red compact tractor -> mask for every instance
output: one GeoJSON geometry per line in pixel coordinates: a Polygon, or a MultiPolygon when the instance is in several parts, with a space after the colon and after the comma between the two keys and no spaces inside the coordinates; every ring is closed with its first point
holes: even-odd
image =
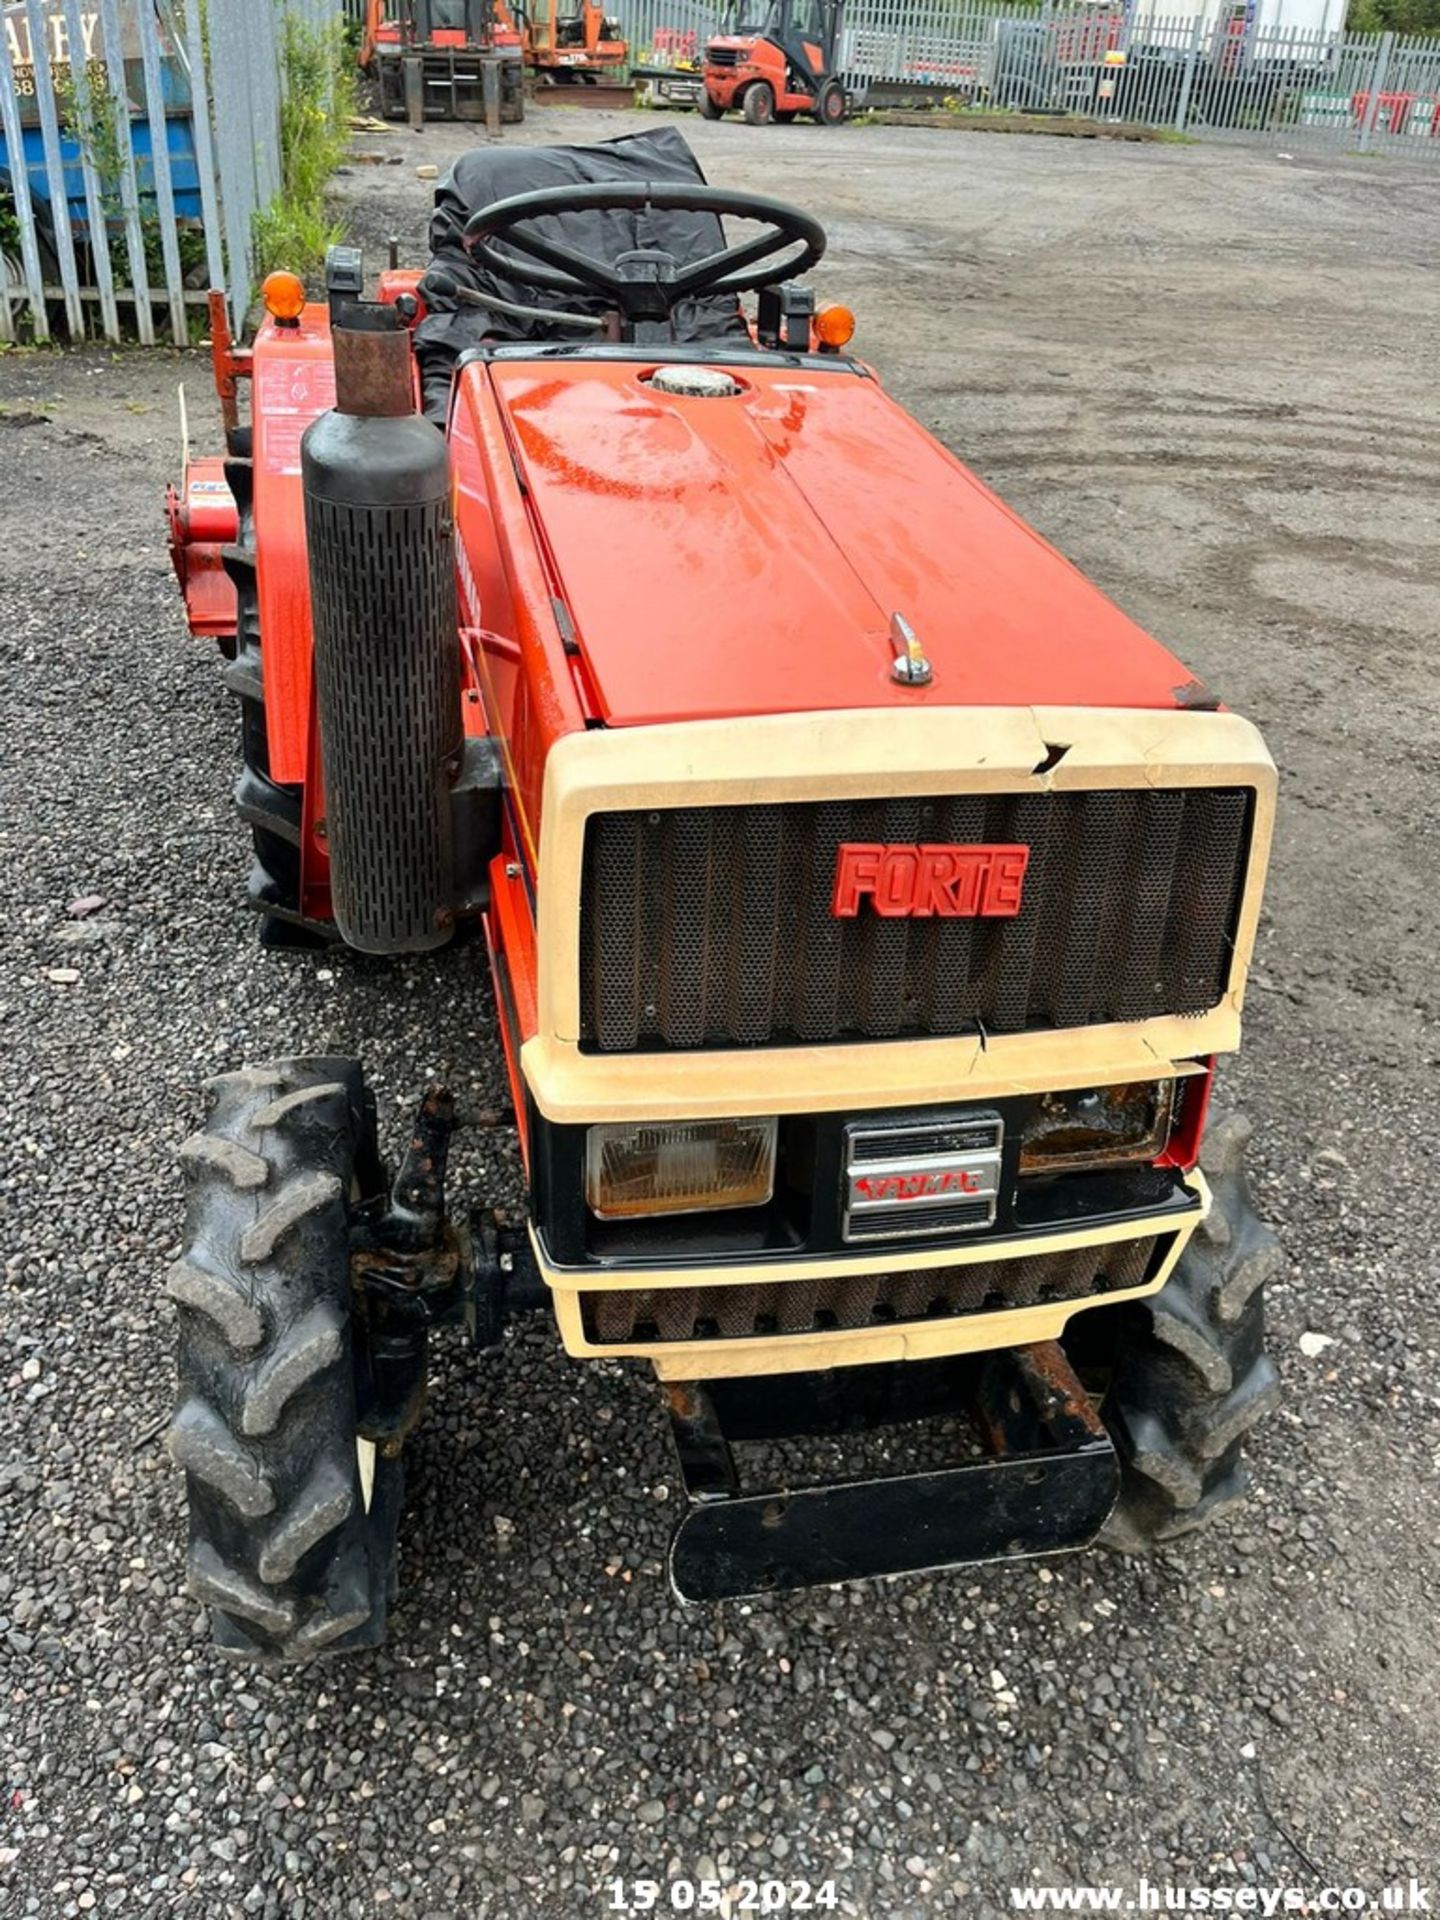
{"type": "Polygon", "coordinates": [[[279,275],[251,349],[214,337],[229,456],[193,464],[171,506],[175,555],[197,630],[219,638],[243,718],[237,804],[255,839],[251,894],[268,940],[396,955],[485,941],[529,1193],[523,1219],[446,1194],[452,1097],[430,1087],[391,1167],[358,1061],[292,1057],[221,1074],[182,1156],[190,1190],[183,1252],[166,1282],[180,1319],[180,1397],[169,1444],[189,1483],[189,1581],[230,1653],[273,1660],[376,1643],[394,1592],[403,1446],[423,1407],[431,1332],[450,1323],[495,1367],[508,1315],[543,1303],[570,1354],[653,1367],[687,1499],[670,1555],[677,1592],[697,1600],[1109,1543],[1137,1552],[1207,1521],[1240,1496],[1242,1435],[1275,1398],[1260,1302],[1276,1251],[1248,1203],[1239,1117],[1206,1120],[1216,1056],[1236,1047],[1271,833],[1276,773],[1255,728],[1220,703],[898,407],[802,278],[826,247],[817,221],[781,201],[706,186],[679,136],[668,130],[596,147],[466,155],[439,191],[429,272],[387,272],[367,298],[356,254],[336,250],[321,301],[279,275]],[[869,1471],[813,1473],[794,1462],[855,1443],[869,1471]],[[775,1441],[785,1469],[755,1486],[740,1443],[775,1441]]]}
{"type": "Polygon", "coordinates": [[[847,101],[836,67],[843,22],[842,0],[733,0],[720,35],[706,45],[699,108],[702,118],[717,119],[732,108],[739,108],[748,123],[759,126],[807,115],[823,126],[837,125],[846,118],[847,101]]]}

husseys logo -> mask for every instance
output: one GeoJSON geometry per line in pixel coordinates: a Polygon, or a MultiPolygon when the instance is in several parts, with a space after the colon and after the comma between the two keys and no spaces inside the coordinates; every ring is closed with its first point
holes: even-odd
{"type": "Polygon", "coordinates": [[[832,910],[836,917],[857,917],[866,898],[881,917],[1012,917],[1019,913],[1030,848],[1023,845],[976,844],[843,843],[838,850],[832,910]]]}

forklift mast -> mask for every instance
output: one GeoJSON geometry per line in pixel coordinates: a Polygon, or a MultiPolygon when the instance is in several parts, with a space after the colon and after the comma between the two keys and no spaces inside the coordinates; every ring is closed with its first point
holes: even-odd
{"type": "Polygon", "coordinates": [[[366,9],[365,63],[378,43],[387,42],[414,49],[440,45],[489,48],[494,42],[495,0],[370,0],[366,9]]]}
{"type": "Polygon", "coordinates": [[[436,42],[442,34],[461,33],[468,46],[488,46],[493,41],[494,21],[493,0],[404,0],[405,9],[413,17],[416,40],[422,45],[436,42]]]}
{"type": "Polygon", "coordinates": [[[407,118],[417,128],[426,118],[483,119],[494,135],[502,122],[517,122],[523,118],[523,83],[519,38],[498,0],[368,0],[360,62],[376,79],[379,111],[387,118],[407,118]]]}

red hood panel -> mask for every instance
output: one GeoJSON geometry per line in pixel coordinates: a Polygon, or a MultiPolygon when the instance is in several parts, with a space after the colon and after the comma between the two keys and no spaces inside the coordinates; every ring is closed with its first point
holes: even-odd
{"type": "Polygon", "coordinates": [[[1018,518],[868,379],[843,370],[784,368],[737,371],[747,390],[735,399],[661,395],[643,383],[641,366],[577,362],[490,364],[532,506],[570,611],[602,716],[611,725],[893,704],[1173,707],[1189,673],[1018,518]],[[928,688],[902,688],[891,679],[891,614],[910,622],[935,670],[928,688]]]}

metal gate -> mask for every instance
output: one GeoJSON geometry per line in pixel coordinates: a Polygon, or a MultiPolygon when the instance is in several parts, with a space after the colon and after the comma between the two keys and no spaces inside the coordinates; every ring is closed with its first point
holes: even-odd
{"type": "MultiPolygon", "coordinates": [[[[912,99],[971,111],[1074,115],[1209,138],[1233,138],[1331,152],[1381,152],[1430,161],[1440,160],[1440,36],[1345,32],[1345,0],[1316,0],[1305,26],[1288,21],[1284,0],[1257,0],[1240,20],[1216,0],[1193,0],[1188,10],[1050,0],[1030,8],[951,0],[849,0],[839,62],[855,107],[912,99]]],[[[723,9],[707,0],[618,0],[617,8],[634,61],[665,59],[676,46],[692,58],[721,27],[723,9]]],[[[749,19],[763,17],[765,0],[750,0],[749,19]]]]}
{"type": "Polygon", "coordinates": [[[0,292],[0,340],[15,339],[23,323],[31,338],[46,341],[58,327],[67,337],[189,341],[189,309],[204,303],[206,286],[225,287],[237,325],[249,303],[252,283],[252,222],[280,187],[279,111],[284,86],[280,49],[286,14],[321,27],[342,17],[338,0],[133,0],[7,0],[0,7],[0,292]]]}

